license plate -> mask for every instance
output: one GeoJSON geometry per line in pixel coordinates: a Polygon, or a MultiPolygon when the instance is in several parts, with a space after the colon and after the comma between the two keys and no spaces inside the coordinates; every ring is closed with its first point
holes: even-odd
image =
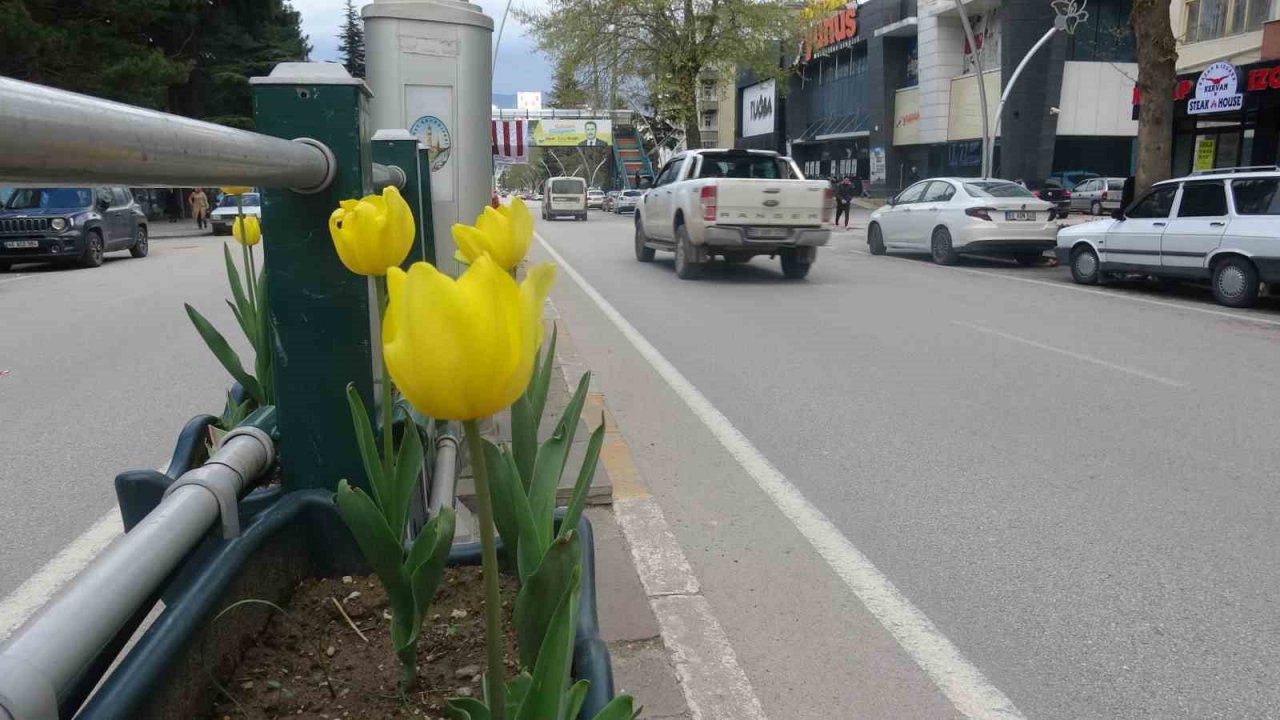
{"type": "Polygon", "coordinates": [[[747,236],[755,238],[785,238],[789,236],[789,230],[784,228],[752,227],[747,229],[747,236]]]}
{"type": "Polygon", "coordinates": [[[1008,211],[1006,214],[1006,221],[1034,221],[1036,218],[1036,213],[1031,211],[1008,211]]]}
{"type": "Polygon", "coordinates": [[[6,248],[11,249],[36,248],[39,247],[39,242],[35,240],[18,240],[16,241],[6,241],[4,244],[6,248]]]}

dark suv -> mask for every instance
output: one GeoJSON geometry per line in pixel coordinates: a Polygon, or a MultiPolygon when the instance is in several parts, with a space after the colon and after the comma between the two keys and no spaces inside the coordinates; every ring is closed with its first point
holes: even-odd
{"type": "Polygon", "coordinates": [[[128,189],[123,187],[97,187],[93,188],[16,188],[0,210],[0,271],[8,270],[13,264],[29,262],[52,262],[77,263],[85,267],[99,267],[106,252],[128,250],[133,257],[145,257],[148,252],[147,219],[128,189]]]}

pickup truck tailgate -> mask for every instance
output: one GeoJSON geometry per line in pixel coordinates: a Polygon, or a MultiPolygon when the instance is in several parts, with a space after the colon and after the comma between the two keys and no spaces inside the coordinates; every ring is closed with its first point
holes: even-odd
{"type": "Polygon", "coordinates": [[[715,181],[716,195],[716,225],[786,226],[820,226],[823,221],[824,208],[827,201],[825,192],[830,187],[826,181],[747,179],[722,178],[715,181]]]}

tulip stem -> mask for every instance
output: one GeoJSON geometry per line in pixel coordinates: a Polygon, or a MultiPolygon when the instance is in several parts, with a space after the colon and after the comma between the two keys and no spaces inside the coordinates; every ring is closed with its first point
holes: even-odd
{"type": "MultiPolygon", "coordinates": [[[[394,462],[392,390],[392,383],[385,355],[385,347],[382,352],[382,373],[381,386],[383,441],[383,462],[384,474],[389,478],[394,471],[394,462]]],[[[388,301],[386,276],[375,276],[374,281],[379,311],[380,323],[384,323],[388,301]]],[[[380,338],[376,337],[372,340],[380,345],[380,338]]]]}
{"type": "Polygon", "coordinates": [[[241,243],[245,271],[247,278],[248,294],[250,306],[254,311],[255,317],[257,312],[256,291],[251,258],[252,249],[247,245],[248,230],[245,225],[243,207],[243,194],[237,195],[237,225],[240,231],[240,237],[235,238],[241,243]]]}
{"type": "Polygon", "coordinates": [[[477,421],[467,420],[464,425],[476,493],[482,549],[482,565],[485,595],[486,654],[487,660],[487,685],[491,690],[489,699],[491,720],[503,720],[505,715],[503,641],[501,622],[498,565],[490,490],[486,471],[484,450],[477,421]]]}

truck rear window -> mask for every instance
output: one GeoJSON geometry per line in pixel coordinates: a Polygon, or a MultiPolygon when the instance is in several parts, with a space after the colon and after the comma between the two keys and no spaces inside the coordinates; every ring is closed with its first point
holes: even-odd
{"type": "Polygon", "coordinates": [[[779,179],[783,178],[777,158],[765,155],[726,153],[704,153],[697,178],[737,178],[760,179],[779,179]]]}
{"type": "Polygon", "coordinates": [[[557,180],[552,182],[550,191],[554,194],[583,194],[585,183],[580,181],[576,182],[572,180],[557,180]]]}

